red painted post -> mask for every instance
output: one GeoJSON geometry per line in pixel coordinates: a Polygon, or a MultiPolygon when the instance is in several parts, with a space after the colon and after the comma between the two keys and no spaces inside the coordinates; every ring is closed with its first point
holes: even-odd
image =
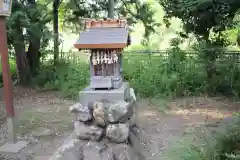
{"type": "Polygon", "coordinates": [[[7,39],[7,33],[5,21],[5,17],[4,16],[0,16],[0,51],[2,67],[3,80],[4,86],[4,98],[6,110],[8,118],[12,118],[15,116],[13,102],[13,91],[11,75],[9,64],[8,50],[7,39]]]}

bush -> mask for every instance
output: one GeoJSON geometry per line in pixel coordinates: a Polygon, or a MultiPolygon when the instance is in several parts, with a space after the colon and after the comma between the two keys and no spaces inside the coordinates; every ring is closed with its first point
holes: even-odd
{"type": "Polygon", "coordinates": [[[240,68],[238,55],[231,55],[222,50],[217,49],[212,51],[206,50],[206,46],[195,48],[198,54],[186,53],[179,48],[179,39],[173,39],[171,46],[167,52],[167,55],[152,55],[146,54],[142,55],[134,53],[125,54],[124,67],[124,78],[129,81],[140,96],[145,97],[166,96],[175,97],[179,96],[198,95],[204,94],[211,95],[220,94],[230,96],[240,96],[240,68]],[[207,54],[215,55],[218,57],[214,60],[209,60],[203,55],[207,54]],[[210,71],[213,71],[211,79],[209,76],[208,67],[215,67],[210,71]]]}
{"type": "Polygon", "coordinates": [[[240,116],[238,115],[229,118],[223,121],[215,132],[207,136],[207,135],[204,136],[204,140],[199,142],[195,140],[200,138],[197,138],[190,139],[187,137],[181,139],[182,144],[181,145],[173,146],[173,150],[169,153],[172,158],[178,160],[180,156],[182,160],[239,160],[240,156],[240,116]],[[201,145],[199,144],[202,143],[201,145]]]}
{"type": "MultiPolygon", "coordinates": [[[[216,72],[210,82],[206,69],[206,62],[203,57],[205,50],[201,48],[197,50],[199,54],[186,53],[179,48],[179,39],[174,39],[166,55],[162,54],[152,54],[154,55],[132,53],[128,52],[124,54],[123,71],[124,80],[129,81],[131,86],[135,89],[137,94],[142,97],[174,97],[205,94],[210,95],[214,95],[218,94],[240,96],[240,67],[238,57],[231,55],[227,55],[223,53],[216,53],[219,55],[215,62],[216,72]]],[[[36,84],[41,87],[56,89],[61,91],[65,95],[70,96],[77,95],[79,91],[89,83],[89,66],[86,57],[79,56],[71,57],[68,55],[61,60],[57,66],[52,66],[50,62],[43,64],[40,73],[36,78],[36,84]]]]}
{"type": "Polygon", "coordinates": [[[203,65],[197,63],[197,57],[192,56],[188,55],[182,51],[180,49],[177,45],[173,46],[167,51],[167,55],[138,55],[133,53],[125,55],[123,74],[124,72],[124,78],[129,81],[138,94],[143,97],[168,96],[174,97],[179,96],[189,95],[193,95],[204,93],[206,85],[205,81],[206,77],[204,71],[203,65]]]}
{"type": "Polygon", "coordinates": [[[217,143],[215,147],[215,152],[210,158],[214,157],[217,160],[240,160],[240,116],[234,116],[235,120],[233,124],[232,124],[227,127],[227,132],[222,134],[217,137],[217,143]]]}
{"type": "Polygon", "coordinates": [[[68,58],[70,57],[63,59],[59,61],[57,65],[53,66],[51,62],[48,62],[41,67],[40,73],[36,76],[34,81],[36,86],[47,89],[56,90],[60,91],[60,92],[64,97],[68,97],[73,98],[73,99],[78,98],[78,94],[80,90],[87,86],[89,77],[89,67],[87,63],[82,60],[81,60],[77,57],[68,58]]]}
{"type": "MultiPolygon", "coordinates": [[[[10,71],[12,75],[12,78],[13,80],[17,78],[17,74],[16,67],[15,59],[10,59],[9,62],[10,67],[10,71]]],[[[2,77],[3,79],[2,74],[2,65],[0,61],[0,87],[4,86],[3,85],[3,80],[2,77]]]]}

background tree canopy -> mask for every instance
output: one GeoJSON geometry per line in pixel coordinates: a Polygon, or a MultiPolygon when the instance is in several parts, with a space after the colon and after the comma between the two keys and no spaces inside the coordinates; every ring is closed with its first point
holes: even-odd
{"type": "MultiPolygon", "coordinates": [[[[89,1],[81,0],[71,0],[67,1],[53,0],[13,0],[12,14],[8,19],[7,23],[8,29],[8,41],[9,47],[15,51],[17,66],[21,84],[27,84],[31,77],[37,74],[40,64],[40,60],[44,55],[44,48],[49,45],[49,40],[54,37],[54,60],[58,59],[59,50],[58,49],[58,22],[68,27],[65,27],[72,30],[74,26],[78,29],[74,31],[79,32],[79,28],[81,29],[82,25],[81,21],[85,18],[106,18],[108,10],[108,2],[104,0],[89,1]],[[49,34],[49,24],[55,24],[53,25],[54,34],[49,34]],[[49,7],[52,3],[54,7],[49,7]]],[[[138,0],[125,1],[121,0],[117,0],[114,5],[115,17],[126,17],[130,25],[141,21],[145,28],[145,38],[149,37],[150,33],[154,32],[154,28],[157,24],[153,18],[154,11],[153,13],[148,3],[143,3],[138,0]]]]}
{"type": "MultiPolygon", "coordinates": [[[[181,36],[187,38],[192,41],[189,37],[192,32],[198,41],[194,41],[198,46],[202,40],[205,40],[204,44],[206,44],[205,49],[210,49],[213,47],[227,47],[229,43],[236,44],[240,41],[238,35],[239,29],[239,16],[240,0],[114,0],[114,17],[117,18],[123,17],[127,18],[129,24],[136,29],[135,33],[139,32],[143,38],[138,38],[145,41],[143,48],[150,46],[154,49],[158,49],[160,42],[166,39],[165,35],[169,34],[170,40],[175,33],[180,33],[181,36]],[[159,24],[164,23],[170,28],[167,29],[159,24]],[[169,27],[171,22],[174,27],[169,27]],[[174,18],[174,21],[169,21],[174,18]]],[[[65,28],[61,32],[69,31],[77,33],[82,30],[84,18],[91,18],[102,19],[107,17],[109,9],[109,2],[105,0],[93,0],[89,1],[83,0],[13,0],[12,15],[7,19],[8,29],[8,44],[16,60],[16,62],[21,84],[28,84],[30,80],[38,74],[44,57],[54,56],[54,64],[59,58],[59,53],[58,49],[60,42],[58,37],[59,35],[58,28],[65,28]],[[49,47],[52,41],[54,42],[53,52],[47,51],[46,47],[49,47]]],[[[209,75],[215,74],[214,64],[219,56],[216,52],[206,53],[201,51],[202,56],[206,62],[206,69],[209,75]]],[[[166,48],[170,47],[170,43],[165,47],[166,48]]],[[[180,42],[186,43],[186,39],[180,42]]],[[[187,47],[191,48],[192,44],[187,47]]]]}
{"type": "MultiPolygon", "coordinates": [[[[182,96],[188,97],[225,95],[240,98],[240,47],[236,45],[240,43],[240,11],[240,0],[114,0],[114,6],[110,0],[13,0],[12,13],[7,19],[7,32],[9,49],[11,54],[10,58],[11,70],[17,80],[20,79],[20,84],[43,89],[59,91],[65,97],[74,98],[79,96],[79,91],[89,85],[89,57],[73,50],[69,49],[59,55],[60,34],[66,34],[65,41],[75,40],[75,37],[71,37],[70,32],[77,36],[83,28],[83,19],[88,18],[102,19],[108,17],[113,17],[110,11],[114,10],[114,18],[126,17],[132,30],[132,37],[140,40],[134,49],[141,50],[144,54],[137,53],[133,50],[124,53],[123,60],[123,77],[134,89],[139,97],[158,99],[164,97],[176,98],[182,96]],[[187,51],[182,49],[180,44],[186,44],[187,51]],[[229,46],[234,46],[236,51],[227,50],[229,46]],[[158,53],[157,49],[167,49],[158,53]],[[140,43],[144,39],[144,46],[140,43]],[[166,38],[170,43],[161,43],[166,42],[166,38]],[[168,28],[162,25],[164,22],[168,28]]],[[[236,130],[232,131],[224,141],[220,142],[224,145],[217,145],[216,149],[209,148],[205,145],[201,145],[207,150],[206,155],[211,151],[213,155],[205,156],[204,149],[193,157],[187,156],[186,159],[203,160],[228,160],[239,159],[240,155],[239,146],[240,146],[239,125],[236,130]]],[[[229,106],[225,99],[221,103],[220,108],[229,106]]],[[[1,72],[0,73],[0,88],[2,87],[1,72]]],[[[161,106],[168,106],[161,102],[161,106]]],[[[177,158],[184,157],[178,154],[177,158]]],[[[75,42],[70,42],[71,47],[75,42]]],[[[214,121],[218,118],[214,116],[214,121]]]]}
{"type": "MultiPolygon", "coordinates": [[[[150,7],[150,3],[146,2],[142,2],[141,0],[115,0],[114,3],[115,3],[114,8],[114,16],[115,18],[119,18],[123,17],[127,19],[129,24],[131,25],[140,22],[144,25],[145,29],[145,32],[144,37],[149,38],[150,34],[154,32],[154,28],[160,24],[156,23],[153,17],[154,17],[154,13],[150,7]]],[[[95,18],[97,19],[102,18],[106,18],[108,13],[108,1],[104,0],[89,1],[81,0],[70,0],[66,5],[66,11],[69,6],[70,11],[67,18],[66,19],[66,23],[72,22],[74,25],[79,24],[83,18],[95,18]]]]}
{"type": "Polygon", "coordinates": [[[176,17],[182,20],[184,30],[187,33],[193,32],[197,36],[206,40],[208,40],[210,31],[217,32],[226,30],[229,27],[233,27],[235,24],[233,20],[235,16],[237,16],[240,6],[240,0],[159,0],[159,3],[163,6],[166,13],[165,17],[165,21],[167,25],[169,25],[168,20],[173,17],[176,17]]]}

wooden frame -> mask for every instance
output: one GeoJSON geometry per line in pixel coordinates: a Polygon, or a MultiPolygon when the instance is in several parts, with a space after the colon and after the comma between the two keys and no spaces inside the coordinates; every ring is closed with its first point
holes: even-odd
{"type": "Polygon", "coordinates": [[[119,20],[121,19],[117,20],[110,19],[104,20],[97,20],[89,19],[91,20],[86,20],[85,23],[85,29],[98,28],[116,28],[114,27],[121,28],[126,28],[127,26],[127,21],[125,20],[119,20]]]}
{"type": "Polygon", "coordinates": [[[12,0],[0,0],[0,16],[10,16],[11,14],[12,4],[12,0]],[[10,7],[9,5],[8,11],[3,11],[3,9],[4,1],[9,1],[10,7]]]}
{"type": "MultiPolygon", "coordinates": [[[[110,89],[111,88],[118,88],[121,86],[122,82],[122,76],[120,72],[121,65],[121,61],[120,61],[122,54],[121,50],[117,51],[116,51],[115,55],[116,53],[118,57],[118,60],[119,61],[108,64],[109,63],[102,63],[95,65],[93,65],[92,60],[93,57],[92,54],[97,52],[96,51],[97,50],[93,50],[91,51],[90,62],[90,76],[91,74],[90,83],[90,88],[95,89],[106,88],[110,89]]],[[[112,49],[97,49],[99,50],[98,52],[100,52],[104,50],[109,53],[111,53],[112,49]]],[[[116,50],[118,50],[117,48],[116,50]]]]}

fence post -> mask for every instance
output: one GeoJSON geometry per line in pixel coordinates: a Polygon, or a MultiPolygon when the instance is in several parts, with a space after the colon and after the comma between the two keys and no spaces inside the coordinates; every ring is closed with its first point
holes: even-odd
{"type": "Polygon", "coordinates": [[[149,62],[151,63],[149,63],[151,66],[152,62],[152,56],[151,58],[152,54],[152,51],[151,51],[148,53],[149,57],[149,62]]]}

